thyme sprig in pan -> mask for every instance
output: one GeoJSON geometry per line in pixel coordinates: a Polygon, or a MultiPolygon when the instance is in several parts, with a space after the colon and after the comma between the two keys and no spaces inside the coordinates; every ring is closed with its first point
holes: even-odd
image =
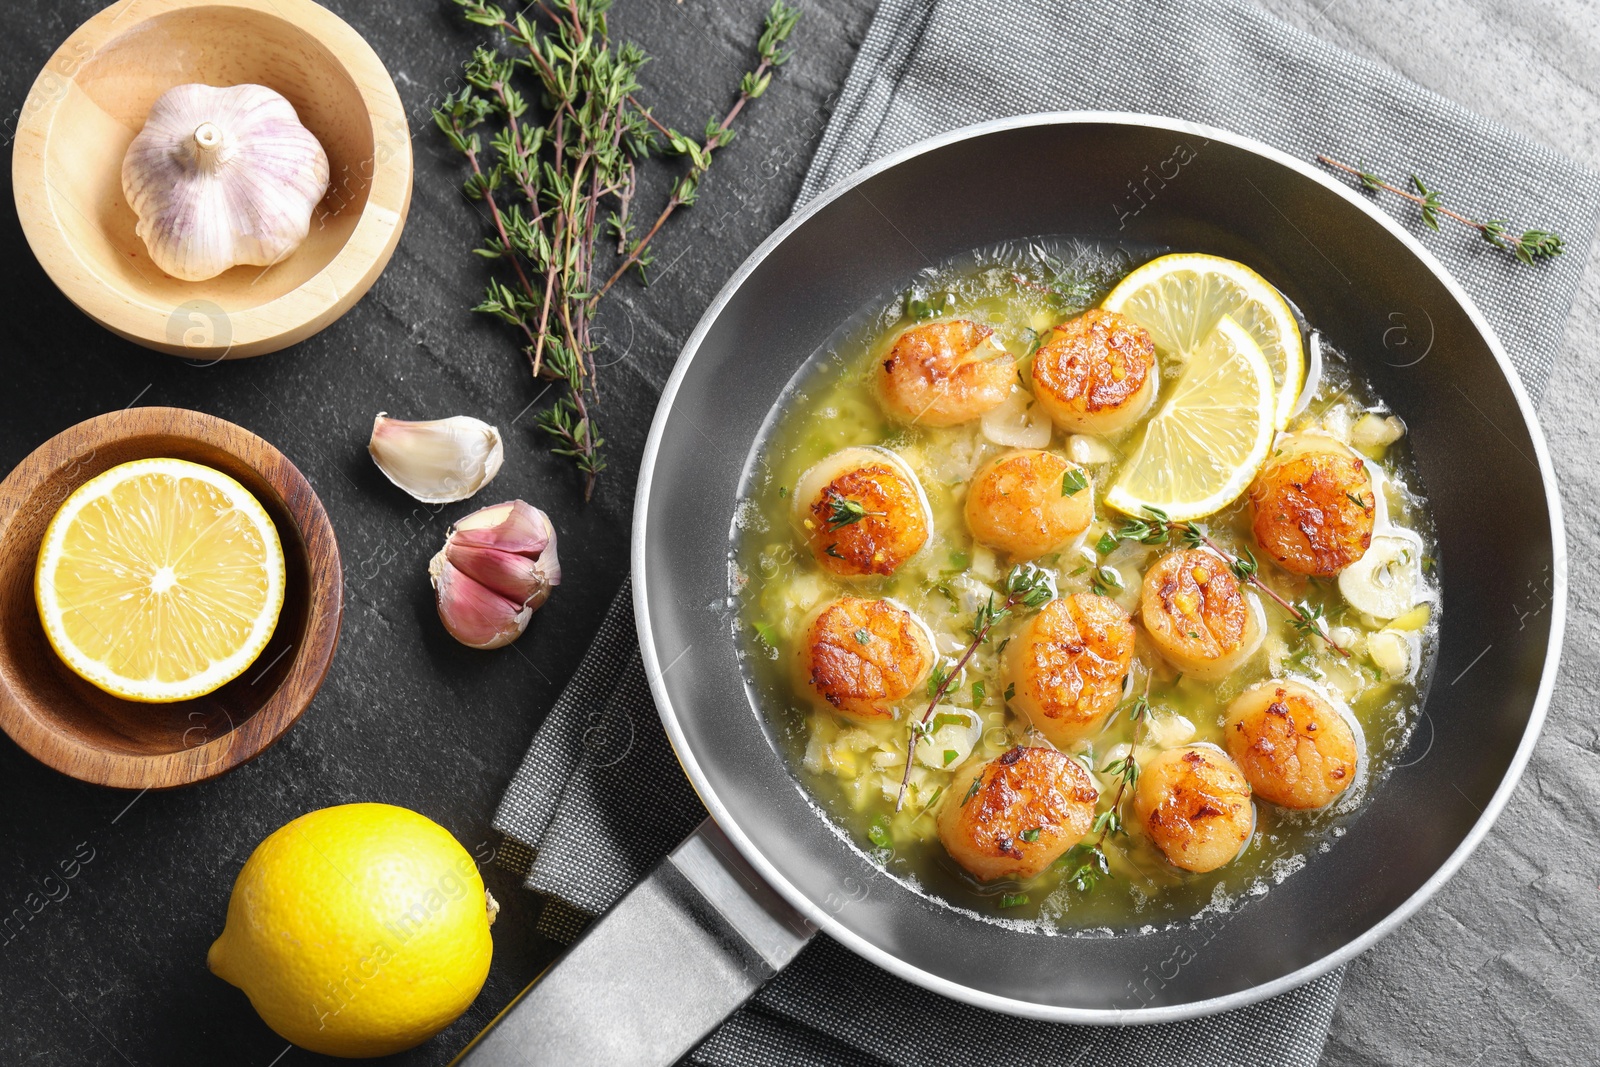
{"type": "Polygon", "coordinates": [[[1489,243],[1510,252],[1521,262],[1532,265],[1537,259],[1559,255],[1564,251],[1564,240],[1555,232],[1533,229],[1515,235],[1507,221],[1498,219],[1479,222],[1444,207],[1439,190],[1429,188],[1418,175],[1410,175],[1411,190],[1401,188],[1387,182],[1372,172],[1339,161],[1325,155],[1318,155],[1318,161],[1357,177],[1363,187],[1374,191],[1383,190],[1402,197],[1420,206],[1422,222],[1435,232],[1440,229],[1439,218],[1443,216],[1475,230],[1489,243]]]}
{"type": "Polygon", "coordinates": [[[1097,835],[1093,843],[1078,842],[1057,863],[1065,872],[1065,882],[1081,892],[1091,892],[1102,878],[1111,877],[1104,845],[1109,836],[1124,834],[1121,808],[1126,792],[1137,785],[1141,768],[1133,754],[1140,742],[1144,726],[1150,717],[1149,692],[1151,677],[1147,672],[1143,693],[1128,705],[1128,717],[1135,731],[1126,755],[1110,762],[1104,770],[1118,780],[1117,789],[1108,808],[1096,816],[1090,831],[1097,835]]]}
{"type": "Polygon", "coordinates": [[[1315,636],[1341,656],[1348,659],[1352,653],[1336,643],[1324,628],[1322,607],[1307,602],[1291,603],[1259,578],[1259,563],[1248,548],[1243,548],[1238,555],[1226,551],[1196,523],[1191,521],[1177,522],[1170,520],[1164,511],[1147,505],[1144,509],[1149,518],[1130,518],[1111,536],[1115,541],[1132,540],[1148,545],[1164,545],[1175,535],[1186,548],[1208,548],[1224,560],[1237,579],[1250,585],[1275,602],[1289,617],[1296,630],[1308,636],[1315,636]]]}
{"type": "Polygon", "coordinates": [[[979,607],[969,631],[970,641],[963,653],[948,671],[938,667],[930,680],[930,702],[918,721],[911,723],[906,756],[906,765],[898,791],[895,807],[897,812],[902,808],[909,785],[917,745],[921,738],[932,733],[936,708],[979,648],[991,635],[995,627],[1018,611],[1037,609],[1054,598],[1055,592],[1049,573],[1027,564],[1018,564],[1011,569],[1004,582],[1005,597],[997,604],[993,594],[979,607]]]}
{"type": "Polygon", "coordinates": [[[563,388],[555,403],[539,415],[539,425],[554,441],[552,450],[577,464],[588,500],[607,461],[596,416],[595,339],[592,323],[603,296],[631,269],[645,282],[654,239],[677,209],[694,204],[715,153],[734,138],[733,124],[750,101],[762,96],[789,53],[784,47],[800,14],[779,0],[769,9],[758,45],[759,63],[743,76],[734,102],[724,116],[708,120],[702,137],[692,137],[662,124],[635,97],[648,56],[632,44],[613,45],[606,18],[612,0],[550,0],[515,15],[482,0],[455,0],[467,21],[499,32],[505,50],[479,46],[465,69],[466,87],[448,96],[434,114],[435,122],[469,166],[466,195],[485,206],[492,234],[476,254],[505,264],[504,275],[491,280],[477,309],[515,328],[535,379],[551,380],[563,388]],[[683,157],[689,162],[651,226],[642,236],[634,236],[632,216],[640,169],[654,151],[683,157]],[[601,258],[617,264],[601,285],[594,284],[601,258]]]}

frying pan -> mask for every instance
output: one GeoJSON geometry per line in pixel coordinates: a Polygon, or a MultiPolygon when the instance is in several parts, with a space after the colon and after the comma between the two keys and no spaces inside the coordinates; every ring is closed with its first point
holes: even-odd
{"type": "Polygon", "coordinates": [[[793,956],[816,928],[893,973],[949,997],[1017,1016],[1086,1024],[1174,1021],[1243,1006],[1307,982],[1372,945],[1420,907],[1462,864],[1502,810],[1535,744],[1555,678],[1565,610],[1566,553],[1554,475],[1532,406],[1493,331],[1447,271],[1382,211],[1306,163],[1222,130],[1146,115],[1080,112],[1009,118],[936,137],[874,164],[812,202],[763,243],[726,285],[689,340],[665,391],[643,456],[632,541],[636,610],[643,660],[667,735],[711,819],[520,997],[459,1060],[473,1067],[569,1063],[671,1063],[793,956]],[[1073,235],[1212,253],[1248,263],[1283,291],[1405,421],[1436,524],[1443,612],[1424,715],[1392,773],[1375,787],[1342,839],[1262,897],[1189,926],[1096,938],[1029,934],[958,912],[890,877],[829,824],[771,742],[742,675],[729,605],[728,532],[753,444],[792,376],[848,316],[903,289],[916,272],[978,247],[1046,235],[1073,235]]]}

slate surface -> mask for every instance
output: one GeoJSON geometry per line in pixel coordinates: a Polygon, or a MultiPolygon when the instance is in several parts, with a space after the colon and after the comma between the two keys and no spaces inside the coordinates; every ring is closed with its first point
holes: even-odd
{"type": "MultiPolygon", "coordinates": [[[[466,253],[480,224],[458,192],[459,165],[426,119],[478,37],[443,0],[327,1],[369,39],[393,72],[412,119],[418,188],[406,234],[390,269],[352,314],[298,349],[253,361],[202,368],[127,345],[102,332],[58,294],[28,252],[11,206],[9,159],[0,160],[0,383],[0,471],[76,420],[132,403],[189,406],[234,420],[275,442],[303,469],[328,505],[345,555],[346,615],[340,654],[313,709],[273,750],[219,781],[172,793],[138,795],[86,787],[47,770],[0,737],[0,915],[12,911],[60,861],[92,855],[63,896],[0,940],[0,1064],[279,1066],[336,1062],[284,1047],[238,992],[204,970],[204,952],[221,925],[232,880],[254,844],[284,822],[314,807],[356,800],[390,801],[424,811],[480,855],[490,847],[489,816],[533,731],[576,664],[625,568],[632,481],[655,396],[682,341],[733,268],[785,215],[869,16],[871,0],[806,0],[797,58],[758,106],[704,188],[702,204],[663,234],[654,286],[628,285],[601,323],[612,341],[603,380],[613,467],[593,504],[582,506],[566,466],[548,456],[524,409],[538,395],[502,329],[471,314],[484,268],[466,253]],[[513,650],[481,655],[453,644],[437,625],[423,572],[448,523],[471,506],[415,507],[375,471],[362,448],[376,410],[413,417],[471,412],[506,429],[508,458],[492,498],[523,497],[549,509],[562,535],[566,584],[513,650]]],[[[1569,511],[1573,604],[1562,684],[1528,776],[1487,843],[1432,905],[1350,969],[1326,1057],[1327,1064],[1589,1062],[1600,1035],[1600,1010],[1592,995],[1600,937],[1595,840],[1600,827],[1600,736],[1588,710],[1597,686],[1594,546],[1600,470],[1590,459],[1591,398],[1600,393],[1600,274],[1590,268],[1543,411],[1569,511]]],[[[1366,54],[1595,168],[1600,160],[1600,24],[1586,0],[1331,0],[1266,0],[1266,6],[1307,29],[1366,54]]],[[[613,25],[655,55],[644,92],[664,120],[691,129],[724,107],[758,30],[764,0],[622,0],[613,25]]],[[[533,905],[510,877],[490,866],[484,876],[502,903],[491,979],[473,1009],[441,1037],[388,1063],[442,1065],[549,960],[554,948],[533,933],[533,905]]],[[[0,141],[5,141],[35,73],[70,31],[99,6],[94,0],[13,0],[5,5],[0,71],[0,141]]]]}

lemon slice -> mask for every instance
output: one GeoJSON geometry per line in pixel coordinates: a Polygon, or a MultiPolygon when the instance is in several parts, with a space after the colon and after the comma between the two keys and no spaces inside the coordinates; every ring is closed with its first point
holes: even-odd
{"type": "Polygon", "coordinates": [[[189,699],[209,693],[242,673],[260,654],[273,634],[284,598],[284,559],[278,534],[262,505],[236,480],[213,469],[187,461],[162,458],[127,462],[98,475],[72,493],[50,521],[40,550],[35,579],[36,601],[48,642],[72,671],[105,691],[128,700],[157,703],[189,699]]]}
{"type": "Polygon", "coordinates": [[[1274,434],[1275,393],[1271,370],[1260,348],[1240,325],[1224,315],[1210,335],[1195,348],[1169,396],[1151,418],[1105,496],[1105,503],[1127,514],[1140,517],[1153,507],[1177,522],[1201,518],[1229,505],[1248,487],[1265,458],[1274,434]]]}
{"type": "Polygon", "coordinates": [[[1134,270],[1104,299],[1103,308],[1126,315],[1149,330],[1161,360],[1182,365],[1211,334],[1221,316],[1228,315],[1256,342],[1271,368],[1276,392],[1274,429],[1285,429],[1305,380],[1305,355],[1300,329],[1288,305],[1274,287],[1253,270],[1235,261],[1194,252],[1162,256],[1134,270]]]}

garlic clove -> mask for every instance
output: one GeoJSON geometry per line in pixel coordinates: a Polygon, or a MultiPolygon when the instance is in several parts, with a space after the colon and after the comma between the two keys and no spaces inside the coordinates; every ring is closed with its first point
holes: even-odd
{"type": "Polygon", "coordinates": [[[546,514],[523,501],[517,500],[481,509],[465,517],[450,528],[444,546],[429,563],[429,575],[435,589],[437,608],[447,630],[459,641],[473,648],[490,649],[509,644],[524,632],[534,611],[542,606],[561,579],[555,531],[546,514]]]}
{"type": "Polygon", "coordinates": [[[439,614],[446,628],[455,639],[471,648],[488,650],[502,647],[517,639],[524,632],[535,609],[531,606],[522,606],[492,591],[456,569],[441,550],[430,563],[429,570],[435,589],[439,614]]]}
{"type": "Polygon", "coordinates": [[[327,155],[317,138],[302,125],[293,105],[279,93],[258,84],[223,88],[188,83],[169,90],[152,105],[144,125],[124,156],[121,181],[125,198],[137,217],[136,231],[157,267],[186,282],[211,279],[238,265],[272,266],[291,255],[308,237],[314,211],[328,191],[330,171],[327,155]]]}
{"type": "Polygon", "coordinates": [[[465,416],[418,422],[393,419],[380,411],[374,422],[368,449],[378,467],[392,483],[424,503],[437,504],[453,502],[469,498],[496,476],[504,460],[503,446],[498,429],[480,420],[465,416]]]}
{"type": "Polygon", "coordinates": [[[997,407],[984,414],[981,421],[983,436],[996,444],[1017,448],[1044,448],[1049,445],[1054,429],[1051,419],[1027,392],[1013,385],[1007,399],[997,407]]]}
{"type": "Polygon", "coordinates": [[[457,521],[452,527],[450,539],[456,545],[490,548],[537,557],[550,586],[560,585],[561,573],[557,552],[555,531],[546,514],[521,499],[481,509],[457,521]]]}
{"type": "Polygon", "coordinates": [[[539,560],[522,555],[490,548],[448,542],[444,550],[447,561],[459,571],[490,590],[517,603],[536,608],[542,605],[548,597],[551,587],[539,560]]]}

